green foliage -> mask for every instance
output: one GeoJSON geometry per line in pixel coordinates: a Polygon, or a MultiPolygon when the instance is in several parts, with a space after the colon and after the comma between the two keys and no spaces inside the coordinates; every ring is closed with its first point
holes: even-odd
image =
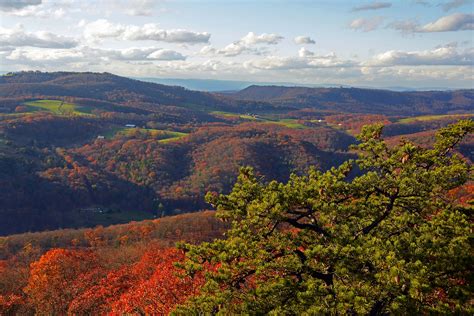
{"type": "Polygon", "coordinates": [[[183,267],[191,274],[209,265],[215,267],[216,271],[207,273],[207,281],[200,294],[179,308],[176,313],[209,314],[301,314],[305,315],[334,314],[439,314],[452,313],[473,314],[471,284],[471,263],[472,251],[469,238],[472,227],[472,211],[455,204],[449,197],[449,190],[458,187],[469,180],[472,167],[452,152],[454,147],[468,134],[474,130],[474,121],[464,120],[439,131],[434,149],[424,149],[406,141],[394,147],[388,147],[382,138],[382,125],[373,125],[364,128],[359,136],[360,144],[354,147],[360,158],[323,173],[313,169],[305,176],[292,176],[287,183],[262,182],[250,168],[243,168],[231,193],[227,195],[208,194],[207,200],[217,208],[217,217],[232,224],[224,239],[198,245],[180,245],[187,253],[188,260],[183,267]],[[355,178],[351,170],[357,167],[362,171],[355,178]]]}

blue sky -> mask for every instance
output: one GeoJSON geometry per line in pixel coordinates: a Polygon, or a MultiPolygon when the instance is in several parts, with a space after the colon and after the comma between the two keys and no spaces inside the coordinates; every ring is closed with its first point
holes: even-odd
{"type": "Polygon", "coordinates": [[[201,78],[271,82],[290,82],[310,84],[339,84],[380,87],[400,86],[415,87],[473,88],[473,53],[474,5],[472,0],[335,1],[294,1],[272,0],[265,1],[223,0],[218,1],[110,0],[84,1],[62,0],[0,0],[0,64],[3,71],[34,70],[105,71],[127,76],[183,78],[201,78]]]}

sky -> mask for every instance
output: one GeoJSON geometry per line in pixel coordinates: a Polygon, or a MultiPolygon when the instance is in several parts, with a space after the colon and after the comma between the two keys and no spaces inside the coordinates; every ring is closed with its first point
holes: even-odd
{"type": "Polygon", "coordinates": [[[0,0],[0,71],[36,70],[47,71],[83,71],[106,72],[132,77],[215,79],[260,82],[289,82],[303,84],[334,84],[377,87],[409,87],[474,88],[474,0],[404,0],[400,1],[296,0],[200,0],[91,0],[0,0]]]}

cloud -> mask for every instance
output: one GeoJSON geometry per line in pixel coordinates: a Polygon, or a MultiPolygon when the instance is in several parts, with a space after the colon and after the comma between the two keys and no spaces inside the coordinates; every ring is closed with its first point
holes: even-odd
{"type": "Polygon", "coordinates": [[[211,35],[206,32],[196,32],[180,29],[163,30],[156,24],[146,24],[141,26],[114,24],[104,19],[100,19],[84,25],[84,37],[92,42],[96,42],[106,38],[113,38],[121,40],[136,41],[145,41],[143,40],[158,41],[172,43],[185,43],[189,44],[206,43],[208,42],[211,35]]]}
{"type": "Polygon", "coordinates": [[[5,11],[16,10],[24,8],[30,6],[40,5],[42,2],[42,0],[0,0],[0,11],[5,11]]]}
{"type": "Polygon", "coordinates": [[[185,60],[187,57],[176,51],[168,49],[164,49],[153,47],[144,47],[120,49],[109,49],[91,48],[86,46],[78,49],[82,54],[86,60],[89,59],[115,60],[124,61],[168,61],[185,60]]]}
{"type": "Polygon", "coordinates": [[[184,60],[187,58],[180,53],[172,50],[166,49],[162,49],[156,51],[147,56],[148,59],[159,60],[165,60],[169,61],[174,60],[184,60]]]}
{"type": "Polygon", "coordinates": [[[59,3],[57,2],[46,1],[36,0],[38,1],[30,0],[22,0],[24,1],[16,0],[11,1],[9,0],[0,0],[0,10],[5,14],[16,17],[31,17],[40,18],[57,19],[61,18],[65,16],[66,12],[65,8],[69,6],[69,4],[64,2],[59,3]]]}
{"type": "Polygon", "coordinates": [[[64,17],[66,12],[63,8],[57,8],[41,9],[41,7],[28,6],[19,10],[15,10],[7,12],[9,15],[19,17],[32,17],[52,19],[58,19],[64,17]]]}
{"type": "Polygon", "coordinates": [[[84,61],[84,53],[75,49],[49,49],[27,48],[17,48],[4,58],[6,62],[25,65],[36,67],[42,67],[55,66],[64,67],[66,64],[84,61]]]}
{"type": "Polygon", "coordinates": [[[257,35],[253,32],[249,32],[247,35],[240,39],[239,43],[241,43],[248,46],[258,44],[269,44],[274,45],[279,43],[283,38],[283,37],[277,34],[270,34],[264,33],[260,35],[257,35]]]}
{"type": "Polygon", "coordinates": [[[137,48],[117,49],[101,49],[95,48],[83,47],[82,50],[85,56],[96,58],[108,59],[112,60],[135,61],[155,60],[157,61],[164,60],[168,61],[177,60],[184,60],[187,58],[179,52],[173,50],[156,48],[157,47],[141,47],[137,48]]]}
{"type": "Polygon", "coordinates": [[[248,34],[243,37],[239,40],[228,45],[221,49],[215,49],[209,46],[203,48],[200,52],[201,54],[214,55],[222,55],[226,57],[232,57],[240,55],[245,53],[249,54],[260,55],[266,54],[268,51],[265,45],[275,45],[281,42],[284,37],[277,34],[269,34],[265,33],[258,35],[253,32],[249,32],[248,34]]]}
{"type": "Polygon", "coordinates": [[[474,14],[456,13],[448,16],[442,17],[434,22],[427,24],[421,28],[421,32],[445,32],[449,31],[470,30],[474,30],[474,14]]]}
{"type": "Polygon", "coordinates": [[[249,69],[268,70],[288,70],[328,68],[349,68],[358,65],[354,61],[340,60],[334,52],[326,55],[318,55],[304,48],[301,48],[298,53],[297,57],[268,56],[261,59],[251,60],[244,62],[244,67],[249,69]]]}
{"type": "Polygon", "coordinates": [[[446,10],[446,12],[451,10],[462,6],[473,2],[470,0],[452,0],[442,4],[440,4],[440,5],[445,12],[446,10]]]}
{"type": "Polygon", "coordinates": [[[181,61],[186,59],[186,57],[175,51],[167,49],[161,49],[153,47],[141,48],[113,49],[107,49],[93,48],[85,46],[69,49],[50,49],[28,48],[17,48],[10,51],[6,51],[7,55],[4,55],[5,60],[11,63],[23,64],[43,67],[48,65],[57,66],[64,66],[73,63],[87,65],[95,65],[103,63],[108,64],[112,61],[123,62],[164,61],[181,61]]]}
{"type": "Polygon", "coordinates": [[[358,6],[353,8],[352,10],[353,12],[369,10],[375,10],[387,8],[391,7],[393,5],[389,2],[374,2],[372,3],[358,6]]]}
{"type": "Polygon", "coordinates": [[[474,49],[471,48],[463,51],[458,51],[457,45],[450,44],[432,49],[433,50],[415,51],[408,52],[392,50],[376,55],[373,59],[366,63],[366,65],[375,66],[435,66],[471,66],[474,62],[474,49]]]}
{"type": "Polygon", "coordinates": [[[78,24],[84,27],[84,37],[89,40],[96,41],[105,38],[112,38],[121,36],[125,30],[125,26],[120,25],[118,24],[114,24],[104,19],[100,19],[93,22],[85,23],[84,24],[83,20],[78,24]]]}
{"type": "Polygon", "coordinates": [[[442,17],[435,21],[422,26],[418,22],[412,21],[396,21],[386,26],[403,32],[404,33],[420,33],[443,32],[457,31],[470,30],[474,30],[474,14],[455,13],[451,15],[442,17]]]}
{"type": "Polygon", "coordinates": [[[298,52],[299,57],[305,58],[307,57],[311,57],[315,55],[315,53],[306,49],[307,48],[302,47],[298,52]]]}
{"type": "Polygon", "coordinates": [[[361,18],[353,20],[349,25],[349,28],[356,30],[360,30],[366,32],[372,31],[376,29],[383,23],[384,19],[385,18],[378,16],[380,17],[368,18],[361,18]]]}
{"type": "Polygon", "coordinates": [[[298,36],[294,38],[294,41],[295,43],[300,45],[305,44],[314,44],[316,43],[315,40],[314,40],[308,36],[298,36]]]}
{"type": "Polygon", "coordinates": [[[153,10],[157,2],[156,0],[129,0],[126,2],[127,6],[126,13],[133,16],[151,16],[153,12],[153,10]]]}
{"type": "Polygon", "coordinates": [[[72,38],[54,34],[49,32],[41,31],[33,33],[29,33],[24,31],[23,27],[20,25],[12,29],[0,28],[0,46],[9,46],[20,47],[27,46],[43,48],[71,48],[77,46],[78,42],[72,38]]]}
{"type": "Polygon", "coordinates": [[[401,32],[405,34],[416,32],[420,27],[419,23],[413,20],[407,20],[403,21],[395,21],[387,25],[387,29],[388,28],[394,29],[401,32]]]}

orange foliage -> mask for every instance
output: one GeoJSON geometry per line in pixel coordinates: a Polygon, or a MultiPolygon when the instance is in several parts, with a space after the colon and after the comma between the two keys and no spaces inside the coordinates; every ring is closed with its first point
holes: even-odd
{"type": "Polygon", "coordinates": [[[38,261],[31,264],[30,278],[24,291],[28,295],[30,302],[34,307],[38,313],[51,314],[66,314],[70,301],[79,293],[93,284],[95,275],[99,266],[97,258],[92,252],[86,251],[59,249],[53,249],[44,254],[38,261]]]}
{"type": "Polygon", "coordinates": [[[203,274],[197,274],[192,278],[188,276],[180,278],[178,269],[172,263],[184,260],[184,253],[175,249],[168,249],[159,253],[158,257],[144,257],[138,266],[145,265],[147,260],[151,260],[155,262],[154,272],[150,278],[145,279],[140,283],[121,296],[112,306],[112,312],[119,314],[126,314],[133,313],[154,315],[161,314],[167,314],[174,309],[175,306],[182,303],[188,298],[197,294],[204,281],[203,274]]]}

